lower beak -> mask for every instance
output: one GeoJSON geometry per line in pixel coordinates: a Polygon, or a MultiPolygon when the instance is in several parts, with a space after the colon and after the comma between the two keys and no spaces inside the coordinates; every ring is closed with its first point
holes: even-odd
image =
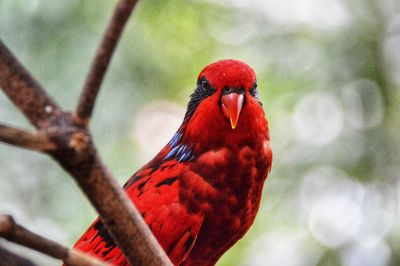
{"type": "Polygon", "coordinates": [[[235,93],[237,92],[231,92],[233,93],[226,94],[221,97],[222,109],[224,114],[230,121],[232,129],[235,129],[238,121],[241,110],[242,110],[244,97],[243,94],[235,93]]]}

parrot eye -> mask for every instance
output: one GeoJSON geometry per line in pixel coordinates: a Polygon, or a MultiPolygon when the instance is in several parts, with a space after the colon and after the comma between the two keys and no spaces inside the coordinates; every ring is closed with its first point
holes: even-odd
{"type": "Polygon", "coordinates": [[[201,88],[205,91],[204,92],[210,95],[216,90],[213,88],[212,87],[208,81],[205,77],[204,75],[203,77],[200,81],[201,88]]]}
{"type": "Polygon", "coordinates": [[[250,90],[250,94],[255,98],[257,99],[259,98],[259,94],[257,88],[257,82],[256,80],[253,86],[250,90]]]}

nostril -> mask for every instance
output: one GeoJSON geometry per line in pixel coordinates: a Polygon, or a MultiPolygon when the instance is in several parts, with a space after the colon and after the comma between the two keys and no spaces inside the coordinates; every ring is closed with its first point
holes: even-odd
{"type": "Polygon", "coordinates": [[[235,88],[227,87],[223,89],[222,94],[223,95],[224,95],[235,92],[236,93],[240,94],[244,94],[245,91],[244,88],[235,88]]]}
{"type": "Polygon", "coordinates": [[[228,94],[232,92],[234,90],[231,88],[226,88],[223,90],[223,94],[228,94]]]}

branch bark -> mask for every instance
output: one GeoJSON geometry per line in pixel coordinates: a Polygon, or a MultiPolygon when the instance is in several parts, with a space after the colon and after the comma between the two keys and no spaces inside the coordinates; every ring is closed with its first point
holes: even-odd
{"type": "Polygon", "coordinates": [[[77,143],[76,148],[59,149],[51,153],[54,159],[56,160],[72,175],[98,212],[108,231],[121,249],[128,260],[133,265],[172,265],[167,256],[137,210],[133,205],[117,182],[103,164],[94,146],[91,142],[91,137],[85,134],[89,132],[78,130],[69,137],[69,143],[77,143]]]}
{"type": "Polygon", "coordinates": [[[0,85],[5,93],[24,114],[35,127],[39,128],[43,128],[47,127],[50,120],[61,113],[61,111],[57,104],[48,96],[41,86],[21,64],[0,39],[0,85]]]}
{"type": "Polygon", "coordinates": [[[14,220],[11,216],[7,215],[0,215],[0,236],[10,241],[24,246],[40,252],[47,255],[57,259],[63,260],[67,265],[76,266],[106,266],[107,264],[101,262],[97,259],[76,250],[73,250],[63,246],[53,241],[38,235],[32,232],[18,224],[14,220]]]}
{"type": "Polygon", "coordinates": [[[34,133],[20,129],[15,128],[0,124],[0,141],[23,148],[29,149],[41,152],[50,151],[55,149],[56,145],[48,139],[46,135],[41,133],[34,133]]]}
{"type": "Polygon", "coordinates": [[[98,212],[107,230],[123,252],[129,262],[133,265],[172,265],[168,257],[160,246],[141,216],[111,174],[104,165],[93,143],[91,135],[87,126],[100,86],[114,50],[127,20],[136,3],[136,0],[120,0],[105,34],[86,81],[78,106],[76,115],[64,111],[48,96],[44,90],[18,61],[0,40],[0,85],[6,94],[25,115],[33,125],[40,129],[40,134],[44,134],[57,147],[45,151],[51,156],[68,172],[72,175],[98,212]]]}
{"type": "Polygon", "coordinates": [[[88,123],[93,111],[97,95],[115,49],[117,45],[125,25],[132,11],[136,4],[137,0],[123,0],[118,3],[116,8],[103,36],[103,38],[98,49],[94,60],[93,61],[82,91],[76,113],[76,117],[78,122],[84,125],[88,123]]]}

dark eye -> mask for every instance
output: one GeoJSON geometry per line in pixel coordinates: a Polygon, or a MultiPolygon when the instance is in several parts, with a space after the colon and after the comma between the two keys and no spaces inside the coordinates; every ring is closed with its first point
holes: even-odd
{"type": "Polygon", "coordinates": [[[257,88],[257,81],[256,81],[253,86],[250,90],[250,93],[253,97],[258,99],[259,95],[257,88]]]}
{"type": "Polygon", "coordinates": [[[208,96],[214,93],[215,91],[215,90],[208,81],[205,76],[200,80],[200,88],[203,92],[204,94],[208,96]]]}
{"type": "Polygon", "coordinates": [[[204,91],[205,92],[209,93],[209,91],[210,93],[212,89],[211,86],[208,81],[205,77],[205,75],[201,80],[201,87],[204,91]]]}

